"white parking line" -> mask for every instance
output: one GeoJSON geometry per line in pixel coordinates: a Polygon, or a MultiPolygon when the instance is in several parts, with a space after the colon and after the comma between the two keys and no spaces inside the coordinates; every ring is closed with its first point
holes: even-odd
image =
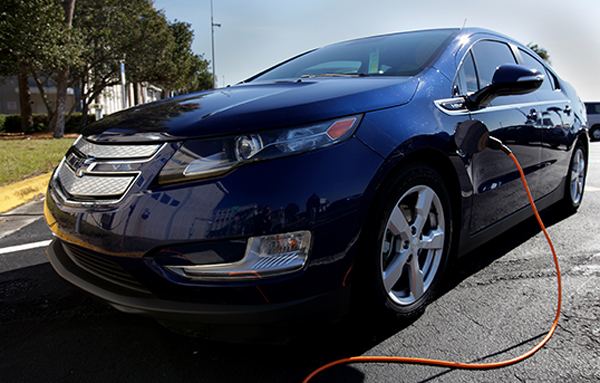
{"type": "Polygon", "coordinates": [[[1,214],[0,215],[0,238],[6,237],[28,225],[40,219],[43,219],[43,201],[34,201],[19,207],[11,211],[1,214]]]}
{"type": "Polygon", "coordinates": [[[21,251],[48,246],[52,241],[53,240],[44,240],[46,241],[41,241],[37,242],[14,246],[4,248],[0,248],[0,255],[10,253],[21,251]]]}

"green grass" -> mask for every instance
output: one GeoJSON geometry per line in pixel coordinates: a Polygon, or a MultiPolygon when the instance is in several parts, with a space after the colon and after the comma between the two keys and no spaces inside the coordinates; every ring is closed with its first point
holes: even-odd
{"type": "Polygon", "coordinates": [[[74,138],[64,138],[60,139],[0,140],[0,187],[16,182],[52,171],[58,164],[74,141],[74,138]]]}

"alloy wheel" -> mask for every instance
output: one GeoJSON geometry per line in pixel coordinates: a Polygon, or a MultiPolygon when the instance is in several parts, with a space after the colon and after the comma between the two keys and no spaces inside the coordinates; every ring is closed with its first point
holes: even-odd
{"type": "Polygon", "coordinates": [[[381,273],[385,290],[393,302],[399,305],[404,306],[412,304],[418,300],[427,292],[435,278],[444,252],[445,236],[445,224],[443,208],[439,197],[433,189],[423,184],[412,188],[402,195],[389,216],[381,248],[381,273]]]}
{"type": "Polygon", "coordinates": [[[570,192],[571,200],[573,204],[578,205],[582,198],[584,188],[585,176],[585,169],[586,163],[585,156],[582,149],[578,147],[573,157],[570,172],[570,192]]]}

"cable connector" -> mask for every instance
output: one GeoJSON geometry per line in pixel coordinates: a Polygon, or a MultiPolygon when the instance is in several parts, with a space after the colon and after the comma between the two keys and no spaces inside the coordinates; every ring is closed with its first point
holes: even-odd
{"type": "Polygon", "coordinates": [[[512,151],[498,139],[494,137],[490,136],[489,135],[487,142],[487,148],[495,150],[501,150],[507,154],[509,155],[513,152],[512,151]]]}

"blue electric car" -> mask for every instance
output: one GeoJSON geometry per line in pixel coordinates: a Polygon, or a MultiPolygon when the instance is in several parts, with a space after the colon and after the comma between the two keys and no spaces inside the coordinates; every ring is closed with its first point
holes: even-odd
{"type": "Polygon", "coordinates": [[[265,328],[335,320],[344,316],[351,307],[400,319],[417,317],[432,299],[450,257],[462,255],[532,215],[518,172],[510,158],[500,151],[462,152],[455,143],[455,127],[470,120],[483,123],[492,135],[510,147],[522,165],[539,209],[557,203],[574,212],[582,202],[587,163],[588,138],[585,108],[574,90],[529,48],[505,36],[483,29],[440,29],[391,34],[343,42],[307,52],[230,87],[175,97],[110,115],[86,128],[54,172],[47,192],[45,217],[56,238],[47,250],[55,272],[73,285],[124,312],[148,315],[173,328],[195,328],[194,333],[219,340],[234,331],[239,339],[265,328]]]}

